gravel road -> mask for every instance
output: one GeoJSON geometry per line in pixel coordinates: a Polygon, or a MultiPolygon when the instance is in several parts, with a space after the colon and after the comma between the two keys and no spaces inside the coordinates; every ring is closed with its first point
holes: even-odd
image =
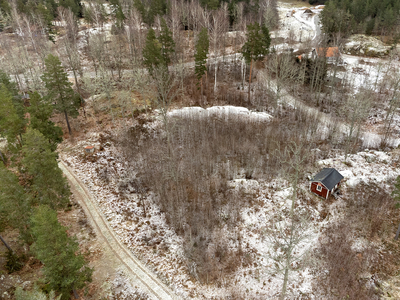
{"type": "Polygon", "coordinates": [[[163,283],[134,256],[127,247],[120,242],[112,229],[109,225],[100,211],[95,200],[84,184],[64,162],[60,161],[59,166],[70,183],[71,190],[82,207],[93,229],[103,245],[104,251],[113,256],[115,264],[111,267],[122,269],[126,275],[131,280],[134,285],[138,286],[146,292],[153,299],[180,299],[163,283]]]}

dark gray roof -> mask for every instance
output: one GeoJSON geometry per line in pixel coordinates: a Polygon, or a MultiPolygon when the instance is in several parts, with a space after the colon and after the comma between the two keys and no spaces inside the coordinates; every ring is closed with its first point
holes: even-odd
{"type": "Polygon", "coordinates": [[[337,184],[344,178],[336,169],[332,168],[324,168],[324,169],[319,172],[319,173],[312,177],[311,181],[318,181],[325,185],[329,190],[332,190],[335,186],[337,184]]]}

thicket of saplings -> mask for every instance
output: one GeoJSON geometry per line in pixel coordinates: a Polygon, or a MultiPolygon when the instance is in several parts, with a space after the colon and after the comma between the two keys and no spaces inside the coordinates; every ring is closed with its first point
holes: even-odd
{"type": "Polygon", "coordinates": [[[399,210],[395,207],[395,203],[388,190],[376,184],[369,184],[361,183],[347,190],[347,194],[343,198],[346,203],[346,211],[344,217],[337,222],[331,224],[324,230],[317,253],[321,263],[318,270],[328,270],[328,273],[321,272],[318,289],[323,289],[326,295],[330,295],[330,299],[381,299],[382,295],[380,281],[396,275],[398,271],[398,262],[400,258],[400,252],[396,241],[393,241],[393,226],[399,218],[399,210]],[[362,243],[363,240],[374,241],[362,243]]]}
{"type": "MultiPolygon", "coordinates": [[[[240,231],[241,218],[240,214],[243,208],[255,205],[257,195],[247,195],[237,190],[228,188],[228,182],[238,178],[255,179],[261,181],[267,181],[282,176],[282,161],[281,157],[284,147],[293,143],[304,144],[304,151],[308,152],[319,144],[324,142],[316,132],[320,127],[319,121],[297,110],[288,110],[286,115],[269,123],[246,120],[234,115],[218,116],[207,118],[196,115],[170,118],[166,130],[160,128],[156,133],[148,131],[142,122],[128,131],[123,142],[126,159],[138,173],[137,177],[142,186],[142,190],[152,190],[156,195],[156,200],[166,216],[168,222],[184,240],[185,252],[192,276],[204,283],[220,282],[240,266],[251,264],[251,252],[241,240],[240,231]]],[[[310,156],[305,162],[305,166],[312,166],[314,157],[310,156]]]]}

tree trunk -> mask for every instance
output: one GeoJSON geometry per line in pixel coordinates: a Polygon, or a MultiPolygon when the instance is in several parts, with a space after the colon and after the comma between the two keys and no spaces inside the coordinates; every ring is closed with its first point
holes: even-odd
{"type": "Polygon", "coordinates": [[[248,101],[250,105],[250,93],[251,81],[252,69],[252,65],[253,61],[251,58],[250,69],[249,76],[249,80],[248,95],[248,101]]]}
{"type": "Polygon", "coordinates": [[[5,166],[6,164],[6,162],[3,155],[1,151],[0,152],[0,156],[4,164],[5,166]]]}
{"type": "Polygon", "coordinates": [[[203,100],[202,102],[203,92],[203,83],[202,82],[203,76],[202,76],[200,81],[201,85],[201,90],[200,101],[200,105],[203,106],[202,104],[203,100]]]}
{"type": "Polygon", "coordinates": [[[5,241],[0,234],[0,239],[9,251],[13,253],[13,250],[11,248],[5,241]]]}
{"type": "Polygon", "coordinates": [[[208,71],[206,71],[206,100],[208,104],[209,98],[208,100],[209,96],[209,86],[208,77],[207,75],[208,71]]]}
{"type": "Polygon", "coordinates": [[[216,99],[217,83],[217,61],[215,61],[214,68],[214,99],[216,99]]]}
{"type": "Polygon", "coordinates": [[[144,196],[142,195],[139,197],[141,198],[141,202],[143,209],[144,216],[146,219],[146,209],[144,201],[144,196]]]}
{"type": "Polygon", "coordinates": [[[399,236],[400,232],[400,224],[396,233],[395,240],[397,240],[399,236]]]}
{"type": "Polygon", "coordinates": [[[72,135],[71,127],[70,126],[67,113],[65,109],[64,111],[65,117],[68,129],[70,136],[72,135]]]}
{"type": "Polygon", "coordinates": [[[284,300],[286,293],[288,278],[289,272],[288,268],[285,269],[284,278],[284,282],[282,288],[282,289],[279,300],[284,300]]]}
{"type": "Polygon", "coordinates": [[[80,99],[80,103],[82,108],[83,108],[83,111],[85,119],[86,119],[86,112],[84,106],[83,99],[81,95],[81,91],[78,83],[76,71],[73,67],[72,69],[73,73],[76,87],[77,88],[80,99]]]}

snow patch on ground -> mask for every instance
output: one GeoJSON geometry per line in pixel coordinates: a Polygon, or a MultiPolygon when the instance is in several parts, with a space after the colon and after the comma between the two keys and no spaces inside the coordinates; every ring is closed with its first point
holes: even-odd
{"type": "Polygon", "coordinates": [[[113,294],[115,295],[114,299],[123,300],[151,300],[151,297],[145,292],[138,287],[134,286],[133,287],[127,279],[126,276],[123,272],[124,271],[118,271],[116,277],[112,283],[114,292],[113,294]]]}
{"type": "Polygon", "coordinates": [[[266,122],[271,120],[272,116],[267,113],[263,112],[255,112],[251,111],[246,108],[242,107],[230,106],[213,106],[208,108],[204,109],[200,107],[186,107],[179,109],[175,109],[171,111],[166,114],[170,117],[193,118],[197,117],[216,118],[220,118],[226,120],[234,118],[242,118],[251,121],[266,122]]]}

